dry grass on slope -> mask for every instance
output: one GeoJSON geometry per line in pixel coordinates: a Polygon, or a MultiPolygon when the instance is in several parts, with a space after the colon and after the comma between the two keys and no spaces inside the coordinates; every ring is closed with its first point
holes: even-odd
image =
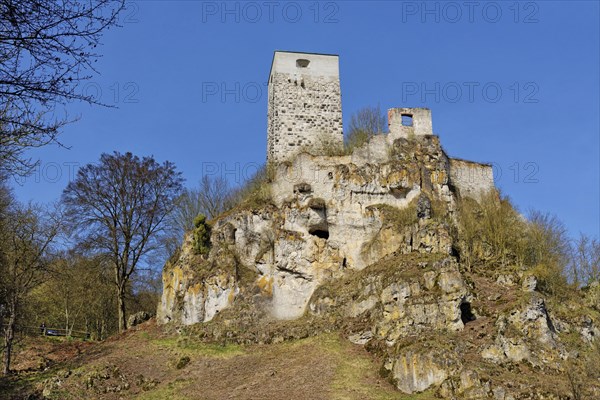
{"type": "Polygon", "coordinates": [[[0,383],[3,399],[21,399],[34,392],[40,394],[44,387],[52,387],[49,398],[65,400],[72,399],[143,399],[147,400],[170,399],[308,399],[372,399],[427,400],[432,398],[428,393],[409,397],[398,392],[378,375],[379,364],[362,347],[354,345],[333,333],[295,341],[269,345],[227,346],[180,340],[176,337],[166,335],[161,328],[150,322],[135,330],[105,342],[86,346],[81,353],[63,360],[44,372],[23,373],[0,383]]]}

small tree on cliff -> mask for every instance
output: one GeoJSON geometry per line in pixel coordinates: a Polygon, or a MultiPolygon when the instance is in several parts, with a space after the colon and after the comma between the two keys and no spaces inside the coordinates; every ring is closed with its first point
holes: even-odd
{"type": "Polygon", "coordinates": [[[63,201],[68,217],[76,232],[91,250],[108,256],[114,269],[115,285],[117,291],[119,324],[119,331],[123,331],[127,328],[125,298],[127,286],[133,273],[145,256],[154,251],[160,246],[159,236],[163,229],[165,218],[174,208],[174,199],[181,193],[183,180],[171,162],[159,164],[151,157],[139,158],[130,153],[121,154],[115,151],[113,154],[102,154],[98,164],[89,164],[79,169],[76,177],[63,192],[63,201]]]}
{"type": "Polygon", "coordinates": [[[202,255],[208,255],[210,248],[210,227],[206,221],[206,217],[202,214],[200,214],[194,219],[193,240],[193,246],[196,253],[202,255]]]}

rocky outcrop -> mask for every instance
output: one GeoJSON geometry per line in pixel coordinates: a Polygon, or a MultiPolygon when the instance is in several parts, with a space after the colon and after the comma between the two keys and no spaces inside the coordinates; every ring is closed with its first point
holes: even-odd
{"type": "Polygon", "coordinates": [[[417,139],[398,138],[384,163],[372,164],[357,155],[336,157],[316,156],[303,153],[289,163],[281,163],[276,169],[271,186],[272,204],[256,209],[242,209],[214,221],[211,238],[212,250],[205,260],[195,256],[188,239],[178,255],[165,267],[163,275],[163,294],[158,313],[159,322],[176,321],[187,325],[211,320],[217,313],[230,304],[243,287],[238,282],[240,274],[254,276],[253,284],[265,300],[264,305],[271,317],[278,319],[293,319],[302,316],[314,291],[324,282],[343,276],[347,271],[360,270],[395,252],[406,253],[414,252],[451,254],[452,246],[445,218],[451,218],[454,208],[454,199],[448,183],[448,161],[435,136],[424,136],[417,139]]]}
{"type": "Polygon", "coordinates": [[[129,327],[133,327],[142,323],[149,320],[152,316],[151,314],[145,311],[141,311],[134,314],[130,315],[127,322],[127,326],[129,327]]]}
{"type": "Polygon", "coordinates": [[[217,313],[231,305],[238,289],[238,283],[235,277],[235,261],[220,254],[209,260],[195,254],[192,245],[192,237],[188,235],[180,251],[173,260],[169,261],[163,270],[162,278],[163,282],[163,290],[157,313],[157,320],[164,323],[174,322],[186,325],[202,322],[210,321],[217,313]],[[217,265],[217,258],[221,258],[227,264],[217,265]]]}
{"type": "MultiPolygon", "coordinates": [[[[237,208],[213,221],[209,255],[196,255],[189,236],[180,251],[163,270],[163,293],[158,312],[158,322],[172,323],[203,340],[240,343],[275,343],[337,330],[356,345],[364,346],[381,360],[381,372],[401,391],[408,394],[430,391],[438,397],[456,399],[568,399],[581,386],[570,371],[591,375],[589,365],[596,365],[593,352],[580,349],[594,349],[600,317],[600,291],[596,284],[585,289],[586,297],[580,302],[559,303],[540,291],[545,282],[524,267],[498,263],[493,267],[466,265],[455,251],[458,232],[456,206],[463,196],[479,196],[484,185],[462,183],[462,192],[454,186],[451,176],[451,163],[432,134],[393,140],[376,136],[349,156],[317,156],[304,153],[274,167],[269,185],[270,201],[237,208]],[[533,371],[547,377],[548,382],[533,382],[527,376],[533,371]]],[[[600,389],[588,380],[583,392],[595,397],[600,389]]]]}
{"type": "Polygon", "coordinates": [[[447,353],[441,350],[435,350],[430,352],[412,351],[409,350],[394,358],[389,360],[384,364],[384,368],[388,369],[397,387],[403,392],[409,394],[425,391],[431,387],[441,385],[452,373],[456,373],[457,367],[459,364],[455,357],[449,357],[447,353]]]}
{"type": "Polygon", "coordinates": [[[393,258],[341,279],[322,286],[315,293],[309,305],[309,310],[311,314],[328,318],[334,316],[341,321],[349,321],[358,319],[361,323],[353,326],[363,329],[351,333],[351,337],[360,338],[357,342],[367,337],[382,340],[389,346],[394,345],[398,339],[405,336],[437,331],[458,331],[464,327],[464,321],[474,318],[467,306],[471,297],[470,292],[458,269],[458,265],[453,259],[428,256],[407,255],[393,258]]]}

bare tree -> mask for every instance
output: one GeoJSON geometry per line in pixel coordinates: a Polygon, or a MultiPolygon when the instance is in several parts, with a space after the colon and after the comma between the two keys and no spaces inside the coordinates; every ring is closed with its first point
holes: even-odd
{"type": "Polygon", "coordinates": [[[176,253],[178,248],[181,246],[183,239],[185,233],[193,228],[193,220],[198,214],[203,212],[199,191],[195,188],[191,189],[186,188],[175,201],[175,207],[168,217],[166,223],[166,230],[167,234],[163,237],[163,245],[164,253],[160,255],[163,260],[169,258],[176,253]]]}
{"type": "Polygon", "coordinates": [[[226,179],[221,176],[213,178],[205,174],[200,181],[199,193],[200,203],[203,210],[202,213],[206,215],[209,219],[214,219],[225,210],[226,205],[230,196],[231,192],[230,188],[226,179]]]}
{"type": "Polygon", "coordinates": [[[573,248],[571,271],[572,279],[576,285],[582,284],[586,285],[596,281],[600,281],[600,242],[597,238],[592,238],[584,234],[581,234],[575,241],[573,248]]]}
{"type": "Polygon", "coordinates": [[[554,264],[560,267],[561,270],[565,268],[569,261],[571,249],[567,229],[563,222],[554,215],[540,212],[535,210],[530,210],[528,218],[530,222],[529,236],[530,240],[529,247],[532,262],[537,263],[541,262],[554,264]]]}
{"type": "Polygon", "coordinates": [[[387,121],[386,117],[382,112],[379,105],[376,107],[364,107],[360,109],[352,115],[349,125],[349,133],[356,131],[363,131],[372,134],[384,133],[387,128],[387,121]]]}
{"type": "Polygon", "coordinates": [[[59,219],[32,205],[22,206],[17,204],[12,206],[6,215],[0,234],[0,250],[2,259],[1,268],[3,298],[2,311],[5,319],[4,330],[3,359],[3,374],[7,375],[10,371],[10,365],[15,329],[25,297],[36,287],[42,283],[49,270],[51,245],[59,232],[59,219]]]}
{"type": "Polygon", "coordinates": [[[102,34],[117,23],[117,16],[124,7],[124,0],[92,0],[88,1],[68,0],[0,0],[0,166],[12,174],[26,174],[37,163],[24,155],[26,149],[56,143],[60,128],[70,121],[61,109],[68,101],[75,100],[97,103],[93,97],[77,91],[80,83],[87,80],[96,73],[94,65],[99,56],[97,50],[102,34]]]}
{"type": "Polygon", "coordinates": [[[382,112],[379,105],[376,107],[364,107],[355,112],[351,117],[346,138],[346,147],[350,149],[360,146],[369,139],[373,135],[387,132],[387,117],[382,112]]]}
{"type": "Polygon", "coordinates": [[[215,218],[226,210],[230,202],[233,192],[226,179],[220,176],[216,177],[205,175],[201,179],[198,188],[185,189],[176,202],[176,206],[168,219],[168,226],[169,234],[166,238],[165,246],[168,257],[175,252],[177,248],[181,245],[184,234],[194,228],[194,220],[200,213],[211,219],[215,218]]]}
{"type": "Polygon", "coordinates": [[[4,241],[6,238],[8,230],[7,224],[10,219],[9,214],[10,207],[14,200],[11,192],[4,178],[0,178],[0,329],[4,328],[4,322],[7,310],[7,304],[8,296],[7,285],[8,281],[6,271],[7,254],[6,253],[6,244],[4,241]]]}
{"type": "Polygon", "coordinates": [[[119,331],[123,331],[127,328],[125,299],[127,287],[131,277],[145,257],[158,249],[161,244],[160,235],[163,231],[165,219],[175,206],[175,200],[181,192],[183,179],[172,163],[168,162],[159,165],[152,157],[139,158],[130,153],[121,154],[116,151],[112,154],[102,154],[98,164],[89,164],[80,168],[74,180],[69,183],[62,196],[68,218],[80,238],[86,242],[93,251],[108,255],[114,270],[114,281],[117,292],[119,321],[119,331]]]}

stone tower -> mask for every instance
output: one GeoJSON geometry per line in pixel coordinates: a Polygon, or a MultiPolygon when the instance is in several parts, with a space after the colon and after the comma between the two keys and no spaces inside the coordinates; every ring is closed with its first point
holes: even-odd
{"type": "Polygon", "coordinates": [[[281,162],[289,159],[302,150],[313,150],[318,153],[325,147],[332,149],[343,147],[343,138],[340,83],[339,78],[339,63],[337,55],[275,51],[272,63],[268,85],[268,117],[267,162],[281,162]]]}

